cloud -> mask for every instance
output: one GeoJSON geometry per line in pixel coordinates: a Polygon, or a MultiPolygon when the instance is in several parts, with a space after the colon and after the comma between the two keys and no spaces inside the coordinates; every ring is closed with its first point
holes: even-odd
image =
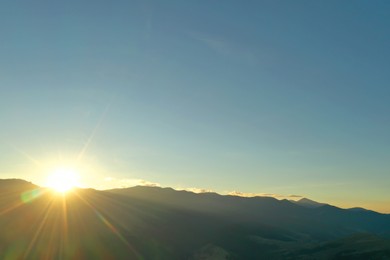
{"type": "Polygon", "coordinates": [[[147,181],[148,180],[138,180],[138,186],[142,186],[157,187],[161,187],[161,185],[159,183],[147,181]]]}
{"type": "Polygon", "coordinates": [[[177,188],[175,189],[180,191],[181,190],[192,192],[195,193],[209,193],[214,192],[213,190],[209,189],[199,188],[191,187],[189,188],[177,188]]]}
{"type": "MultiPolygon", "coordinates": [[[[149,180],[140,179],[136,179],[126,178],[122,179],[111,177],[105,177],[104,180],[105,186],[104,184],[104,189],[126,188],[131,187],[137,186],[158,187],[162,187],[160,183],[148,181],[149,180]]],[[[186,191],[196,193],[209,193],[214,192],[214,191],[210,189],[191,187],[184,188],[180,187],[178,188],[174,188],[175,190],[182,191],[186,191]]]]}
{"type": "Polygon", "coordinates": [[[300,198],[304,197],[300,195],[296,195],[292,194],[294,195],[288,195],[288,197],[293,198],[300,198]]]}
{"type": "Polygon", "coordinates": [[[158,183],[149,181],[141,179],[129,179],[131,178],[120,179],[111,177],[108,177],[104,178],[105,185],[105,189],[122,188],[132,187],[137,186],[159,187],[162,186],[158,183]]]}
{"type": "MultiPolygon", "coordinates": [[[[104,184],[104,189],[126,188],[131,187],[137,186],[158,187],[162,187],[160,183],[150,181],[142,179],[134,179],[128,178],[120,179],[112,177],[105,177],[104,180],[105,186],[104,184]]],[[[304,197],[303,196],[294,194],[288,195],[279,194],[271,193],[248,193],[237,191],[231,191],[223,194],[234,196],[247,197],[270,197],[275,198],[280,200],[282,199],[297,200],[304,197]]],[[[184,187],[173,188],[179,191],[186,191],[196,193],[216,193],[214,190],[205,188],[190,187],[182,188],[184,187]]]]}
{"type": "Polygon", "coordinates": [[[303,197],[304,196],[292,194],[293,195],[286,195],[270,193],[246,193],[238,191],[230,191],[232,192],[228,192],[227,195],[245,197],[272,197],[278,199],[298,199],[303,197]]]}

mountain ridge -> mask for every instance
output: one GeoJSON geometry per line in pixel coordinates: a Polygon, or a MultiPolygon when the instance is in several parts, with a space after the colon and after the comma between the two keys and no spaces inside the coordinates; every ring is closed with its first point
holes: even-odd
{"type": "MultiPolygon", "coordinates": [[[[374,210],[368,209],[362,207],[342,208],[331,204],[318,202],[308,198],[304,197],[296,201],[295,200],[279,199],[269,196],[260,196],[246,197],[237,195],[227,194],[222,194],[215,192],[210,191],[198,193],[190,190],[176,189],[171,187],[149,186],[137,185],[130,187],[116,188],[100,190],[100,191],[111,192],[120,192],[133,190],[140,189],[161,190],[173,192],[178,192],[182,194],[193,194],[211,196],[216,196],[235,197],[246,199],[261,198],[279,201],[287,201],[294,204],[309,208],[317,208],[326,205],[342,209],[353,211],[365,211],[374,212],[379,214],[390,215],[390,213],[386,213],[380,212],[374,210]]],[[[9,178],[7,179],[0,179],[0,189],[9,189],[12,187],[26,188],[37,189],[46,189],[29,181],[17,178],[9,178]]],[[[75,189],[82,189],[97,190],[92,188],[77,188],[75,189]]]]}
{"type": "Polygon", "coordinates": [[[343,209],[329,205],[313,208],[303,207],[287,200],[280,200],[270,197],[243,197],[213,193],[195,193],[188,191],[177,191],[171,188],[150,187],[140,186],[130,188],[109,190],[75,189],[64,196],[58,195],[26,182],[0,180],[0,186],[5,183],[15,183],[6,191],[0,189],[0,258],[5,259],[11,252],[16,255],[15,259],[56,259],[203,259],[208,256],[213,257],[222,256],[226,259],[301,259],[320,256],[325,259],[353,252],[359,256],[390,256],[390,215],[367,211],[343,209]],[[29,193],[29,188],[34,188],[34,196],[30,196],[28,200],[22,200],[21,194],[29,193]],[[366,251],[376,244],[375,251],[366,251]],[[369,241],[362,246],[360,241],[369,241]],[[368,234],[360,238],[357,234],[368,234]]]}

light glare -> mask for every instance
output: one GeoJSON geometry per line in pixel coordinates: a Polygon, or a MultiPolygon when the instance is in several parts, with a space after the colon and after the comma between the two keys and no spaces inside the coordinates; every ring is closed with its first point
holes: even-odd
{"type": "Polygon", "coordinates": [[[63,169],[58,169],[48,176],[47,182],[47,186],[58,192],[63,193],[64,193],[72,189],[73,187],[78,186],[78,174],[73,170],[69,169],[65,169],[61,168],[63,169]]]}

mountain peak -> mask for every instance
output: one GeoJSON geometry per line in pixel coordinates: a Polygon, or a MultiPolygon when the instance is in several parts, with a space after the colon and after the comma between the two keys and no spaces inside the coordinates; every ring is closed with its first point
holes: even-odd
{"type": "Polygon", "coordinates": [[[17,179],[15,178],[13,179],[0,179],[0,186],[2,189],[4,188],[19,187],[23,188],[28,187],[35,188],[39,187],[30,182],[21,179],[17,179]]]}
{"type": "Polygon", "coordinates": [[[311,208],[317,208],[323,206],[328,204],[323,203],[320,203],[313,200],[311,200],[307,198],[303,198],[299,200],[294,202],[296,204],[304,207],[311,208]]]}

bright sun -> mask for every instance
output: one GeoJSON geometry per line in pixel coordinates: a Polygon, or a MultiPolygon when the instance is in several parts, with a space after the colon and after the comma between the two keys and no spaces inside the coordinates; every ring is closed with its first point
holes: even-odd
{"type": "Polygon", "coordinates": [[[79,176],[77,172],[71,169],[61,168],[54,171],[48,176],[47,181],[47,186],[52,189],[58,192],[63,193],[64,193],[70,190],[76,186],[78,186],[78,180],[79,176]]]}

